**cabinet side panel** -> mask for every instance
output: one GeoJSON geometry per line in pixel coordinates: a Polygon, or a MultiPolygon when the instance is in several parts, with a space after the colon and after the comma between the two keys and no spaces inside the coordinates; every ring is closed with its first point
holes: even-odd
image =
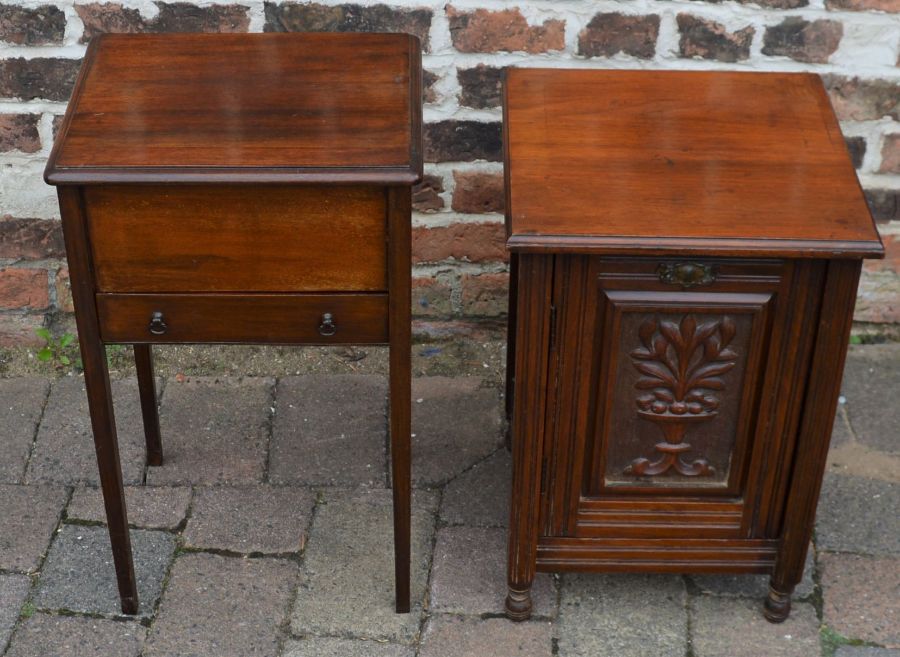
{"type": "Polygon", "coordinates": [[[777,322],[773,335],[771,359],[779,364],[767,373],[759,423],[762,440],[755,446],[753,461],[759,465],[750,471],[751,488],[758,491],[758,498],[754,506],[757,511],[745,526],[747,535],[763,538],[776,538],[780,535],[786,489],[788,485],[815,336],[815,318],[819,317],[826,262],[819,260],[798,260],[791,263],[790,275],[786,279],[786,288],[779,296],[777,312],[785,320],[777,322]]]}
{"type": "Polygon", "coordinates": [[[800,579],[813,526],[827,456],[849,339],[861,265],[860,261],[829,261],[825,278],[821,310],[817,325],[815,344],[790,482],[787,497],[781,547],[771,585],[778,592],[789,593],[800,579]]]}

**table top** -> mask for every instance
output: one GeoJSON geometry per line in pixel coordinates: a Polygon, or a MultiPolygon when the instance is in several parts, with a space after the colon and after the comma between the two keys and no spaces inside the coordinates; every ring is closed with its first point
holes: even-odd
{"type": "Polygon", "coordinates": [[[505,161],[509,201],[507,208],[508,246],[515,251],[773,256],[796,257],[880,257],[884,251],[821,80],[812,74],[659,71],[512,69],[506,71],[504,90],[505,161]]]}
{"type": "Polygon", "coordinates": [[[403,34],[266,33],[244,34],[102,35],[91,40],[67,113],[44,174],[51,185],[111,182],[341,182],[409,184],[421,178],[421,59],[418,38],[403,34]]]}

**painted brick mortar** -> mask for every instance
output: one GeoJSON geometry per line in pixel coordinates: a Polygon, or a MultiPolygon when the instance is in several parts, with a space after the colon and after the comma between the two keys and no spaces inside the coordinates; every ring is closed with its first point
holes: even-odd
{"type": "MultiPolygon", "coordinates": [[[[83,56],[85,30],[184,30],[260,32],[275,29],[410,29],[428,35],[424,63],[429,81],[424,112],[432,189],[423,191],[412,220],[421,254],[412,272],[425,305],[413,303],[419,331],[428,332],[438,319],[464,328],[496,317],[503,304],[505,261],[497,256],[503,249],[459,243],[467,234],[502,242],[500,206],[487,202],[465,202],[465,193],[481,188],[502,172],[495,138],[501,119],[492,71],[510,65],[585,68],[808,71],[824,75],[841,116],[842,130],[862,157],[857,171],[892,253],[900,233],[900,176],[895,135],[900,134],[900,7],[895,0],[630,0],[535,0],[373,1],[318,0],[301,11],[285,11],[293,3],[234,0],[194,0],[186,3],[122,0],[120,4],[66,0],[0,0],[0,131],[0,182],[0,268],[46,270],[50,310],[26,307],[0,311],[0,343],[23,342],[35,328],[68,309],[56,283],[65,280],[65,262],[46,234],[46,220],[59,218],[55,192],[40,177],[52,144],[55,118],[65,112],[70,67],[83,56]],[[464,180],[471,188],[457,191],[457,180],[464,180]],[[690,39],[678,28],[691,24],[690,39]],[[466,303],[476,288],[478,303],[466,303]]],[[[898,321],[880,308],[900,306],[900,276],[892,264],[864,273],[865,302],[858,307],[857,320],[873,322],[898,321]]]]}

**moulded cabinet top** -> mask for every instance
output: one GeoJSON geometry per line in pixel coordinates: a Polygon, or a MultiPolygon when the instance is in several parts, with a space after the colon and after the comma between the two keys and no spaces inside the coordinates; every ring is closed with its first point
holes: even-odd
{"type": "Polygon", "coordinates": [[[44,176],[52,184],[112,182],[357,182],[409,184],[421,177],[421,58],[418,38],[403,34],[248,33],[244,34],[105,35],[92,40],[44,176]]]}
{"type": "Polygon", "coordinates": [[[821,80],[813,74],[529,69],[507,69],[504,85],[505,159],[509,202],[507,208],[508,247],[517,251],[567,251],[589,253],[780,255],[787,257],[880,257],[884,251],[821,80]]]}

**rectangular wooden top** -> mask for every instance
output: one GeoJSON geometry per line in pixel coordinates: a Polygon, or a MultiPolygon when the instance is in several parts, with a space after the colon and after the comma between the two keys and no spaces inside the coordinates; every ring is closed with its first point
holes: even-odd
{"type": "Polygon", "coordinates": [[[410,184],[421,178],[421,58],[418,38],[403,34],[272,33],[268,34],[200,34],[106,35],[92,40],[44,176],[50,184],[117,182],[344,182],[410,184]]]}
{"type": "Polygon", "coordinates": [[[511,250],[591,253],[702,254],[802,257],[882,257],[883,248],[850,159],[840,130],[819,77],[811,74],[593,70],[522,69],[507,69],[504,85],[504,130],[508,245],[511,250]]]}

